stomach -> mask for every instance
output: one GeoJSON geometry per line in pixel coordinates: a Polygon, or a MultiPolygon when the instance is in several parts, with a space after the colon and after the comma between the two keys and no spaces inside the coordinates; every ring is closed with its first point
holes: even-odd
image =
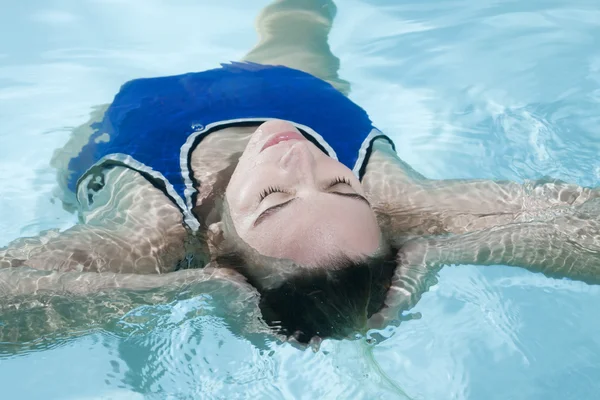
{"type": "MultiPolygon", "coordinates": [[[[503,265],[483,268],[466,265],[443,268],[438,282],[398,326],[370,332],[367,338],[343,341],[325,340],[319,352],[300,351],[253,329],[256,297],[210,282],[175,293],[164,290],[136,295],[94,296],[84,299],[44,297],[0,301],[0,381],[4,398],[36,399],[249,398],[278,398],[575,399],[596,399],[600,391],[599,288],[567,280],[556,280],[503,265]]],[[[600,184],[598,128],[600,124],[600,6],[585,0],[483,1],[478,2],[351,0],[340,3],[329,43],[341,62],[340,76],[352,83],[351,98],[367,110],[377,127],[393,139],[401,158],[428,178],[488,178],[521,181],[549,176],[589,187],[600,184]]],[[[254,18],[268,1],[225,0],[221,2],[97,0],[33,1],[26,5],[11,1],[0,16],[0,22],[12,35],[0,38],[0,247],[18,237],[35,235],[44,229],[71,227],[78,219],[57,200],[56,170],[49,166],[54,152],[69,139],[72,128],[86,122],[96,106],[110,102],[122,83],[138,77],[169,75],[214,68],[221,62],[237,60],[255,44],[254,18]]]]}

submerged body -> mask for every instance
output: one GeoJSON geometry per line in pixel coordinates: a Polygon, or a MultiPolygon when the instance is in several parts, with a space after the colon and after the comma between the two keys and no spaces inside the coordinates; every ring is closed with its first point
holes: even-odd
{"type": "MultiPolygon", "coordinates": [[[[194,266],[202,267],[211,260],[211,243],[192,233],[197,230],[218,236],[221,216],[216,210],[221,196],[227,196],[232,222],[242,239],[261,254],[310,264],[332,254],[332,249],[346,253],[364,245],[358,253],[371,254],[379,243],[380,232],[398,249],[397,266],[385,307],[371,317],[371,326],[379,326],[396,317],[399,310],[410,308],[431,282],[430,276],[440,265],[457,263],[517,265],[552,275],[598,283],[598,223],[597,191],[559,182],[535,182],[523,185],[509,182],[475,181],[431,181],[419,175],[398,158],[390,142],[384,138],[373,141],[368,164],[333,163],[330,156],[308,143],[289,143],[279,149],[295,152],[276,154],[264,164],[286,172],[284,182],[293,181],[293,196],[310,199],[311,208],[282,210],[275,225],[256,224],[257,217],[268,205],[257,206],[244,203],[245,196],[235,197],[236,193],[261,187],[267,182],[250,181],[265,175],[255,169],[260,152],[247,143],[258,144],[294,128],[277,121],[262,125],[265,119],[282,117],[274,113],[264,118],[248,115],[244,125],[224,127],[209,134],[190,152],[187,166],[198,186],[184,185],[173,189],[181,201],[134,168],[114,164],[97,175],[87,174],[76,187],[68,174],[73,158],[81,152],[81,135],[91,134],[88,143],[111,145],[110,134],[82,126],[54,164],[62,168],[61,185],[79,193],[83,223],[61,233],[49,232],[37,238],[18,240],[0,252],[0,266],[27,266],[42,270],[59,271],[65,275],[32,275],[29,282],[15,269],[6,272],[22,279],[12,292],[35,290],[43,283],[57,291],[86,292],[114,286],[141,288],[194,279],[221,278],[244,282],[234,271],[213,268],[173,271],[194,266]],[[364,196],[370,204],[370,211],[364,205],[331,197],[331,188],[322,190],[313,177],[329,173],[335,167],[350,183],[342,182],[342,193],[364,196]],[[324,220],[321,237],[309,228],[324,220]],[[301,214],[316,216],[315,220],[297,218],[301,214]],[[370,221],[369,211],[377,218],[370,221]]],[[[338,61],[329,50],[326,39],[335,12],[329,2],[289,1],[276,1],[259,16],[260,43],[244,59],[263,64],[280,64],[315,75],[347,95],[349,85],[337,77],[338,61]]],[[[272,207],[290,200],[288,191],[271,196],[272,207]]],[[[90,126],[103,120],[104,107],[90,126]]],[[[188,123],[189,134],[203,130],[188,123]]],[[[177,104],[167,104],[175,114],[177,104]]]]}

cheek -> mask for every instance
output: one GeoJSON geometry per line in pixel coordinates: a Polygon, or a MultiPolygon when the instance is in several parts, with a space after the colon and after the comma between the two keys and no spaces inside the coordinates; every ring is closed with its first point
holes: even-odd
{"type": "Polygon", "coordinates": [[[248,213],[250,208],[254,202],[252,176],[243,164],[239,163],[230,180],[227,186],[225,194],[229,205],[232,218],[236,221],[241,214],[248,213]]]}

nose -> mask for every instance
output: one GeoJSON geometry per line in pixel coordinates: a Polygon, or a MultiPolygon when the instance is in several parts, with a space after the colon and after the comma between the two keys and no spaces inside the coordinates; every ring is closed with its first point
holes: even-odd
{"type": "Polygon", "coordinates": [[[310,150],[308,141],[298,141],[292,145],[286,153],[280,158],[280,167],[287,172],[296,175],[300,181],[309,179],[314,180],[315,158],[313,154],[310,150]]]}
{"type": "Polygon", "coordinates": [[[271,119],[259,125],[259,127],[256,129],[264,134],[269,134],[286,131],[286,130],[297,131],[297,128],[291,123],[287,121],[278,119],[271,119]]]}

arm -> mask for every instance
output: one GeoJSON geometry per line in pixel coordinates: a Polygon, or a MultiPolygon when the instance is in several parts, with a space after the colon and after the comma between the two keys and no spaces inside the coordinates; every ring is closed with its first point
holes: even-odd
{"type": "Polygon", "coordinates": [[[395,272],[391,289],[386,300],[386,306],[370,320],[373,327],[379,327],[387,321],[397,319],[399,312],[410,309],[417,303],[423,293],[437,282],[435,275],[442,266],[462,264],[487,265],[504,265],[522,267],[530,271],[541,273],[552,278],[566,278],[596,285],[600,284],[600,200],[592,200],[574,208],[567,214],[560,215],[550,221],[540,222],[515,223],[460,235],[450,235],[442,237],[418,238],[407,242],[398,255],[398,266],[395,272]]]}
{"type": "Polygon", "coordinates": [[[6,248],[0,250],[0,267],[11,267],[26,266],[44,270],[135,273],[160,273],[172,271],[185,259],[185,245],[187,233],[183,225],[181,213],[167,198],[162,192],[154,187],[140,175],[126,168],[113,168],[104,175],[104,186],[91,197],[93,204],[82,212],[83,224],[78,224],[61,233],[55,230],[47,231],[37,237],[17,239],[6,248]]]}
{"type": "Polygon", "coordinates": [[[600,196],[600,191],[555,180],[528,181],[523,184],[507,181],[477,180],[430,180],[417,173],[401,160],[386,142],[377,141],[362,182],[368,197],[379,216],[382,224],[389,233],[396,236],[400,234],[406,236],[427,234],[466,233],[516,222],[547,221],[560,213],[570,213],[574,207],[600,196]]]}
{"type": "Polygon", "coordinates": [[[283,65],[307,72],[330,83],[347,96],[351,88],[348,82],[339,78],[338,71],[340,63],[338,58],[333,55],[328,44],[328,36],[336,11],[334,3],[330,0],[276,0],[264,9],[257,18],[256,25],[260,41],[242,60],[264,64],[283,65]]]}
{"type": "Polygon", "coordinates": [[[145,275],[137,274],[106,272],[68,272],[46,271],[27,267],[7,268],[0,270],[0,298],[7,298],[16,296],[48,294],[53,295],[82,296],[100,293],[106,293],[117,290],[142,291],[162,288],[175,289],[179,287],[212,280],[226,281],[234,284],[240,288],[248,287],[244,277],[231,269],[214,267],[209,265],[203,268],[179,270],[168,274],[151,274],[145,275]]]}
{"type": "Polygon", "coordinates": [[[78,336],[99,328],[109,329],[115,335],[127,335],[140,329],[164,324],[165,309],[180,315],[179,308],[172,309],[174,303],[194,299],[194,312],[186,314],[185,318],[191,318],[207,311],[203,304],[218,304],[223,315],[239,315],[244,310],[252,311],[257,307],[258,293],[241,276],[228,269],[207,267],[203,269],[183,270],[161,275],[146,275],[130,274],[40,271],[24,267],[0,269],[0,342],[5,343],[5,348],[13,353],[39,346],[45,347],[52,337],[69,337],[78,336]],[[211,295],[212,299],[206,299],[204,295],[211,295]],[[140,320],[139,306],[143,316],[140,320]]]}

